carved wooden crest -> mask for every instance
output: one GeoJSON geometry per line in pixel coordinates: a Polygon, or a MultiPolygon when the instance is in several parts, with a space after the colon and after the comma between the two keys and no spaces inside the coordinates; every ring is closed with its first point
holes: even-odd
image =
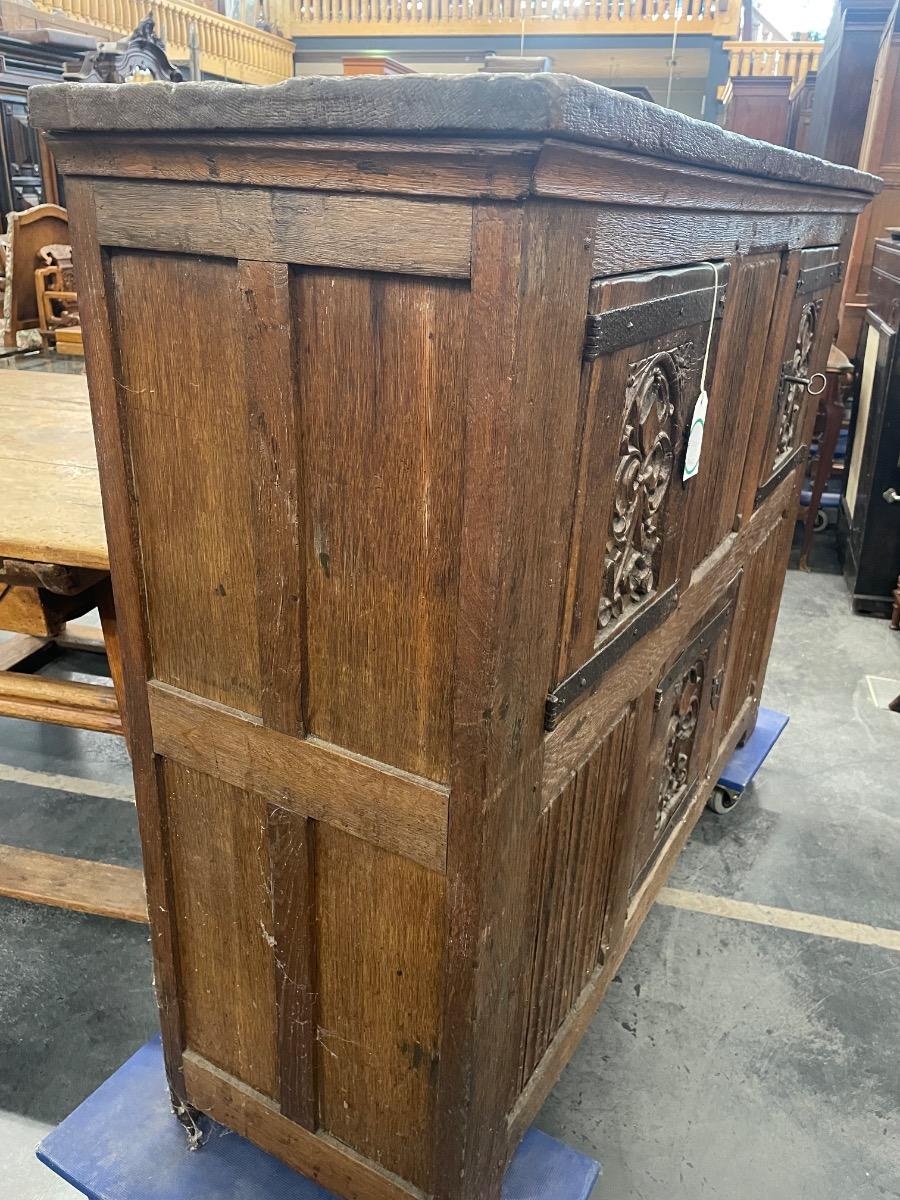
{"type": "Polygon", "coordinates": [[[181,82],[183,77],[180,71],[172,65],[166,54],[164,41],[156,34],[153,14],[149,14],[138,25],[130,36],[117,42],[101,44],[97,50],[89,52],[77,67],[68,64],[63,76],[67,81],[95,83],[141,83],[157,81],[181,82]]]}

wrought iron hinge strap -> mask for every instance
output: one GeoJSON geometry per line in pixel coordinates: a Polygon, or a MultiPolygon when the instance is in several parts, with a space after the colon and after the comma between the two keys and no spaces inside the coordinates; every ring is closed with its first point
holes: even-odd
{"type": "Polygon", "coordinates": [[[842,278],[844,266],[842,261],[837,261],[802,270],[798,276],[796,290],[798,295],[806,294],[824,289],[838,282],[842,278]]]}
{"type": "MultiPolygon", "coordinates": [[[[626,347],[639,344],[673,331],[709,322],[715,290],[712,286],[676,295],[660,297],[628,306],[588,315],[587,319],[583,355],[584,361],[592,361],[604,355],[626,347]]],[[[715,316],[718,320],[723,315],[728,285],[719,285],[715,316]]]]}

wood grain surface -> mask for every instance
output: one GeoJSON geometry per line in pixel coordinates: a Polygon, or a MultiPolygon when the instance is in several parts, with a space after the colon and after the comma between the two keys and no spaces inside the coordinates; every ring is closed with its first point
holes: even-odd
{"type": "Polygon", "coordinates": [[[346,132],[522,136],[544,134],[708,166],[738,169],[748,174],[872,192],[878,186],[872,176],[727,132],[711,122],[701,121],[581,79],[561,74],[514,75],[471,74],[452,78],[423,75],[395,77],[298,77],[270,87],[246,87],[230,84],[161,85],[146,92],[111,95],[101,86],[40,85],[29,92],[29,116],[33,125],[44,130],[145,131],[154,130],[309,130],[346,132]]]}
{"type": "Polygon", "coordinates": [[[588,84],[557,77],[443,80],[414,75],[400,81],[294,80],[278,88],[35,89],[33,105],[75,173],[68,180],[124,671],[168,1074],[174,1091],[350,1200],[497,1200],[509,1156],[570,1055],[698,816],[725,759],[754,724],[814,407],[801,401],[790,455],[771,461],[783,360],[796,341],[798,306],[814,286],[823,339],[833,328],[839,298],[829,263],[846,256],[853,216],[876,184],[857,173],[744,140],[588,84]],[[684,447],[710,333],[707,430],[698,478],[683,480],[684,447]],[[565,670],[586,682],[547,733],[547,699],[565,670]],[[587,676],[604,628],[630,635],[587,676]],[[606,585],[619,574],[633,608],[606,585]]]}
{"type": "Polygon", "coordinates": [[[109,567],[86,377],[80,375],[4,369],[0,373],[0,529],[0,556],[104,570],[109,567]]]}
{"type": "Polygon", "coordinates": [[[106,245],[160,251],[212,254],[228,257],[465,278],[469,275],[471,251],[471,210],[468,204],[371,196],[178,184],[111,181],[97,184],[97,220],[101,238],[106,245]],[[186,207],[192,212],[189,224],[179,220],[186,207]]]}

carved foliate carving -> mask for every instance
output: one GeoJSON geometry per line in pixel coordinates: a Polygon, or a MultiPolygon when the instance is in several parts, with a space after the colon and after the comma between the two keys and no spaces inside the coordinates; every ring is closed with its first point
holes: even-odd
{"type": "Polygon", "coordinates": [[[694,347],[691,341],[630,364],[627,382],[619,464],[617,469],[613,513],[605,552],[603,588],[598,614],[598,630],[605,630],[657,589],[664,506],[674,468],[676,430],[686,378],[694,364],[694,347]]]}
{"type": "MultiPolygon", "coordinates": [[[[811,357],[822,301],[818,299],[805,304],[801,312],[796,342],[790,361],[785,364],[784,373],[790,375],[808,377],[811,357]]],[[[796,424],[807,385],[800,383],[785,383],[778,419],[778,431],[775,455],[776,461],[795,449],[796,424]]]]}
{"type": "Polygon", "coordinates": [[[703,687],[706,670],[706,658],[700,657],[692,663],[672,690],[671,709],[667,727],[666,746],[657,805],[655,827],[657,834],[663,829],[682,800],[690,780],[690,765],[698,730],[703,687]]]}

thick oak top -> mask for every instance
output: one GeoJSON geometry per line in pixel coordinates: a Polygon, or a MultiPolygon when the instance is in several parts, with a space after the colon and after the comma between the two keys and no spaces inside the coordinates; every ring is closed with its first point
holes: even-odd
{"type": "Polygon", "coordinates": [[[324,133],[538,137],[559,138],[762,177],[874,193],[881,184],[875,176],[727,131],[720,127],[562,73],[527,75],[477,73],[460,76],[430,75],[333,77],[297,77],[266,87],[225,83],[156,83],[144,86],[61,84],[35,86],[28,91],[30,122],[39,129],[61,132],[144,131],[266,131],[324,133]]]}

